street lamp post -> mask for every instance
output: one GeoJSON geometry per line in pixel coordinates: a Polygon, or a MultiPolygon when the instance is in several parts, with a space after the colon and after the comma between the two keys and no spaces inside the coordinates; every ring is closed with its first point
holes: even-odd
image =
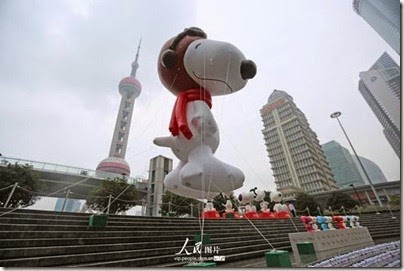
{"type": "Polygon", "coordinates": [[[350,146],[363,171],[364,172],[367,179],[373,192],[375,195],[378,202],[381,207],[383,206],[381,201],[370,179],[364,167],[355,150],[349,138],[338,117],[342,114],[338,111],[330,115],[331,118],[336,118],[350,146]]]}
{"type": "Polygon", "coordinates": [[[349,186],[353,187],[353,189],[357,197],[362,208],[364,207],[362,203],[362,201],[358,194],[354,185],[355,184],[350,184],[349,186]]]}

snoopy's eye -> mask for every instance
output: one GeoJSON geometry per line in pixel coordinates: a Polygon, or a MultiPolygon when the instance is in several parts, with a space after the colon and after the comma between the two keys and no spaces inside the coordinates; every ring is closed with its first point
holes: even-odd
{"type": "Polygon", "coordinates": [[[201,44],[202,43],[198,43],[195,47],[196,50],[201,44]]]}

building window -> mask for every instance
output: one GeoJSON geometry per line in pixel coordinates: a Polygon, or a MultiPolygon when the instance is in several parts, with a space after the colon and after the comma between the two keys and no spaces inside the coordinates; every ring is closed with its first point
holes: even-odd
{"type": "Polygon", "coordinates": [[[125,111],[124,110],[122,116],[123,114],[123,120],[126,120],[124,121],[128,120],[128,117],[129,113],[125,111]]]}
{"type": "Polygon", "coordinates": [[[121,121],[120,129],[122,130],[126,130],[126,124],[128,123],[121,121]]]}
{"type": "Polygon", "coordinates": [[[125,109],[127,110],[131,109],[130,108],[131,103],[129,102],[125,102],[125,109]]]}
{"type": "Polygon", "coordinates": [[[118,136],[118,140],[121,142],[123,142],[124,138],[124,133],[119,133],[118,136]]]}

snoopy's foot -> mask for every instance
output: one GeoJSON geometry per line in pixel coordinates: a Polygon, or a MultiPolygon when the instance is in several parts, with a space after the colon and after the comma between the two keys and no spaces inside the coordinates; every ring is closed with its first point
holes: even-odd
{"type": "Polygon", "coordinates": [[[183,167],[185,164],[184,162],[180,161],[178,166],[168,174],[165,176],[164,181],[164,186],[170,191],[176,193],[174,192],[182,186],[182,185],[180,181],[180,172],[183,167]]]}
{"type": "Polygon", "coordinates": [[[212,192],[226,193],[237,189],[241,187],[244,181],[244,175],[242,171],[219,160],[212,156],[209,160],[199,161],[189,161],[181,170],[180,174],[181,182],[183,185],[193,189],[212,192]]]}

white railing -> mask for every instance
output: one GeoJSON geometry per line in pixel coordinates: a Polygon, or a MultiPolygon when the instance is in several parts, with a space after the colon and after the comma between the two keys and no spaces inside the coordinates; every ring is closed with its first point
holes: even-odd
{"type": "MultiPolygon", "coordinates": [[[[40,171],[50,171],[64,173],[68,174],[86,176],[100,179],[113,178],[122,178],[123,176],[119,174],[110,173],[106,172],[101,172],[93,170],[83,168],[68,166],[57,164],[44,162],[40,162],[31,160],[23,159],[8,157],[0,156],[0,166],[6,166],[9,164],[14,164],[16,163],[22,165],[29,165],[33,167],[33,169],[40,171]]],[[[147,178],[139,175],[134,177],[125,177],[129,183],[137,185],[143,183],[147,178]]],[[[147,186],[147,183],[144,185],[147,186]]]]}

